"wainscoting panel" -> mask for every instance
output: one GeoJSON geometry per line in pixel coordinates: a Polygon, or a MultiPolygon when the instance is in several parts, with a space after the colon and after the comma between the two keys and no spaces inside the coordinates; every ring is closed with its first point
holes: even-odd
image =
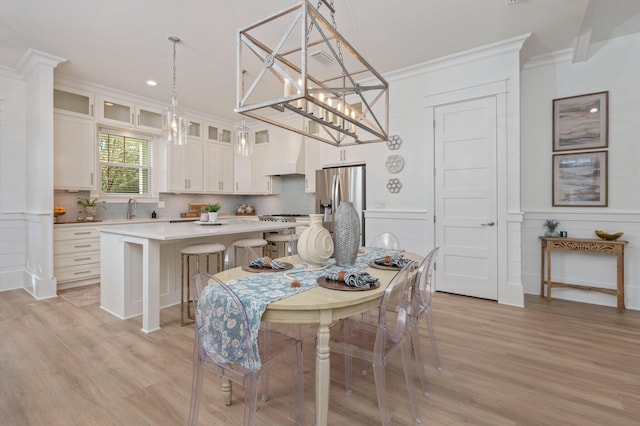
{"type": "Polygon", "coordinates": [[[400,241],[401,245],[404,249],[418,254],[425,255],[433,248],[434,242],[434,231],[433,227],[432,216],[425,211],[377,211],[365,210],[366,232],[366,244],[370,243],[375,236],[383,232],[392,232],[400,241]]]}

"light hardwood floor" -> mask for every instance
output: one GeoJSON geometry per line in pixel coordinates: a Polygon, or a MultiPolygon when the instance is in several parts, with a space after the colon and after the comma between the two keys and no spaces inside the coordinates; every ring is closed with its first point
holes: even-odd
{"type": "MultiPolygon", "coordinates": [[[[438,293],[434,297],[433,318],[444,370],[440,375],[429,365],[431,399],[419,399],[424,425],[638,425],[640,420],[640,311],[617,314],[616,309],[553,299],[550,304],[536,296],[526,296],[526,309],[505,306],[489,301],[438,293]]],[[[60,298],[37,302],[23,290],[0,292],[0,425],[182,425],[187,423],[190,397],[193,327],[181,327],[178,307],[161,310],[161,331],[146,335],[140,332],[140,318],[122,322],[92,305],[79,308],[60,298]]],[[[354,378],[354,392],[349,398],[344,393],[342,359],[333,355],[329,420],[332,425],[379,425],[373,374],[354,378]]],[[[224,407],[218,379],[209,375],[206,379],[199,424],[216,425],[242,424],[242,389],[236,386],[233,406],[224,407]]],[[[293,424],[289,368],[271,372],[271,401],[259,402],[258,425],[293,424]]],[[[388,372],[392,421],[400,426],[411,424],[400,362],[390,364],[388,372]]],[[[305,413],[308,426],[313,424],[314,328],[303,327],[305,367],[305,413]]],[[[428,339],[424,338],[425,354],[429,354],[428,339]]]]}

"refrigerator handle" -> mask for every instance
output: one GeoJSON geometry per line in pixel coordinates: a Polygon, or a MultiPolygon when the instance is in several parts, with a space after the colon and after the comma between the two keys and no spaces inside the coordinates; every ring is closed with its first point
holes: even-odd
{"type": "Polygon", "coordinates": [[[332,190],[331,198],[332,200],[332,215],[334,215],[337,210],[339,202],[339,176],[335,173],[332,178],[332,186],[331,184],[332,190]]]}

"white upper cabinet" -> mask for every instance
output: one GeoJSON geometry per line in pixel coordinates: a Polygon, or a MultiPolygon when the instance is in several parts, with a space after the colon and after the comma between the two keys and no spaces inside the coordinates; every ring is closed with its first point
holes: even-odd
{"type": "Polygon", "coordinates": [[[244,157],[239,155],[234,155],[235,192],[242,194],[276,194],[280,192],[280,178],[267,175],[266,168],[269,161],[269,156],[272,155],[270,144],[270,130],[262,129],[256,131],[253,136],[255,143],[252,155],[248,157],[244,157]]]}
{"type": "Polygon", "coordinates": [[[254,151],[252,157],[252,192],[258,194],[276,194],[280,193],[280,184],[281,178],[278,176],[271,176],[266,174],[265,167],[267,163],[265,160],[269,153],[269,144],[255,144],[254,151]]]}
{"type": "Polygon", "coordinates": [[[54,188],[58,189],[81,190],[96,190],[96,167],[97,161],[96,152],[97,140],[96,127],[94,121],[55,112],[54,117],[54,188]]]}
{"type": "Polygon", "coordinates": [[[54,90],[54,112],[81,118],[94,120],[94,95],[89,93],[61,87],[56,87],[54,90]]]}
{"type": "Polygon", "coordinates": [[[336,147],[330,144],[322,143],[321,149],[323,152],[323,167],[332,166],[339,166],[353,164],[362,164],[366,163],[366,149],[365,145],[357,145],[341,147],[336,147]]]}
{"type": "Polygon", "coordinates": [[[239,155],[234,155],[234,178],[235,182],[234,189],[234,193],[247,194],[252,193],[252,176],[253,156],[247,157],[239,155]]]}
{"type": "Polygon", "coordinates": [[[167,190],[179,192],[202,192],[204,189],[204,143],[196,138],[190,137],[187,144],[183,145],[170,145],[168,152],[168,175],[167,190]]]}
{"type": "Polygon", "coordinates": [[[96,96],[97,110],[96,119],[102,124],[112,124],[120,127],[135,128],[154,134],[160,134],[162,131],[162,109],[148,106],[137,105],[132,102],[125,101],[110,97],[96,96]]]}
{"type": "Polygon", "coordinates": [[[205,154],[205,167],[204,172],[205,184],[204,191],[207,193],[234,193],[234,170],[233,166],[234,162],[232,146],[228,143],[221,143],[205,142],[204,146],[205,154]]]}
{"type": "Polygon", "coordinates": [[[205,143],[204,150],[205,154],[204,185],[204,191],[207,193],[234,193],[234,164],[233,147],[231,141],[231,131],[223,128],[214,123],[205,122],[204,135],[205,143]]]}

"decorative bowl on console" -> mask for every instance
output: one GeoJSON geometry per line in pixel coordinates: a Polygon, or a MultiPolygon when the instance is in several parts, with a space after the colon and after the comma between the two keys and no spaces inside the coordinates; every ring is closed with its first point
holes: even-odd
{"type": "Polygon", "coordinates": [[[607,231],[600,230],[596,230],[595,233],[598,237],[605,240],[612,241],[616,240],[621,237],[624,233],[620,232],[612,234],[605,232],[607,231]]]}

